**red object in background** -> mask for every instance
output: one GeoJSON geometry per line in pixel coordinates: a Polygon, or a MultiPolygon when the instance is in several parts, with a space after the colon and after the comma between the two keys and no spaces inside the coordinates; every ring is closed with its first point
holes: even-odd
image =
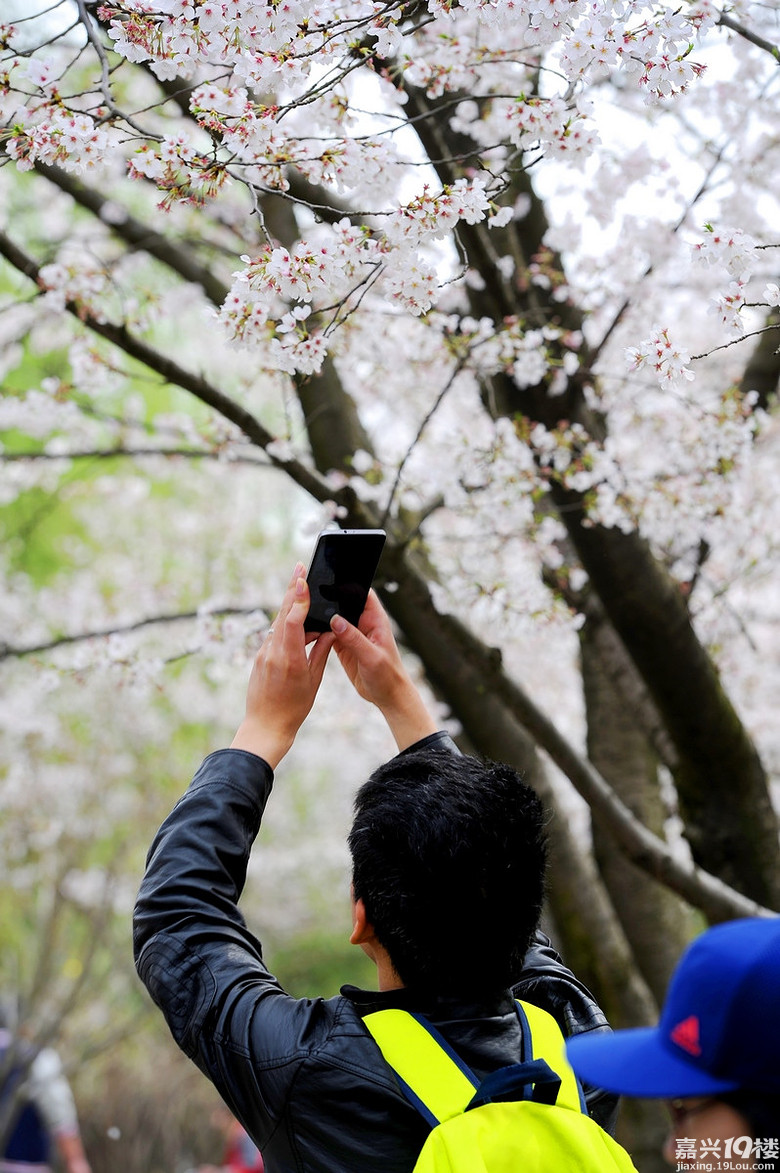
{"type": "Polygon", "coordinates": [[[263,1173],[264,1166],[261,1154],[240,1124],[235,1122],[230,1131],[227,1148],[223,1160],[224,1173],[263,1173]]]}

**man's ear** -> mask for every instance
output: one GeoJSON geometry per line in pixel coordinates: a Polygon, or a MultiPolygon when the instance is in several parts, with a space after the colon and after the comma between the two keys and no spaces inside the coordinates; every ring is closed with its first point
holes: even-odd
{"type": "Polygon", "coordinates": [[[373,926],[367,917],[365,906],[362,900],[353,897],[352,901],[353,919],[353,926],[350,943],[361,947],[363,951],[377,967],[378,987],[380,991],[402,988],[403,984],[392,963],[386,949],[379,943],[373,926]]]}
{"type": "Polygon", "coordinates": [[[350,939],[350,944],[357,945],[363,945],[372,942],[375,938],[373,925],[368,921],[364,902],[359,898],[353,901],[352,909],[353,911],[353,927],[350,939]]]}

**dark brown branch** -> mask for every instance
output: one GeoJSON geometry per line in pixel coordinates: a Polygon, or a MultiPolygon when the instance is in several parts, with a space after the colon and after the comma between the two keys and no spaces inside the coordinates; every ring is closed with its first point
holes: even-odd
{"type": "Polygon", "coordinates": [[[757,405],[765,410],[770,410],[780,388],[780,310],[774,308],[767,315],[764,329],[758,332],[758,340],[747,364],[739,384],[740,390],[744,395],[754,391],[758,395],[757,405]]]}
{"type": "Polygon", "coordinates": [[[228,292],[228,286],[214,275],[209,267],[201,264],[183,248],[179,247],[164,235],[155,231],[125,210],[121,219],[104,219],[103,213],[107,206],[115,204],[114,200],[81,183],[70,174],[57,167],[37,162],[36,171],[74,199],[78,204],[91,212],[132,248],[143,250],[170,268],[186,281],[199,285],[214,305],[222,305],[228,292]]]}
{"type": "MultiPolygon", "coordinates": [[[[108,460],[116,458],[129,459],[161,456],[165,457],[197,460],[204,459],[225,460],[224,454],[221,450],[203,449],[161,448],[156,447],[142,448],[117,447],[112,449],[94,450],[89,449],[57,452],[37,451],[0,452],[0,463],[73,460],[108,460]]],[[[273,467],[270,463],[263,459],[261,453],[256,456],[235,455],[231,452],[226,461],[231,464],[246,464],[261,468],[273,467]]]]}

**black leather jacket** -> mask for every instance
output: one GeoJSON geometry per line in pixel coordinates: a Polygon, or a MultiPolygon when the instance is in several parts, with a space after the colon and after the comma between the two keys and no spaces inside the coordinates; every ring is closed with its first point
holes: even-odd
{"type": "MultiPolygon", "coordinates": [[[[520,1059],[520,1026],[509,991],[491,1004],[418,997],[411,989],[375,993],[344,986],[339,996],[326,999],[295,999],[286,993],[265,966],[259,941],[250,933],[237,906],[250,853],[272,785],[272,771],[262,759],[241,750],[221,750],[209,756],[154,839],[136,908],[133,937],[138,973],[165,1016],[176,1042],[211,1080],[263,1153],[268,1173],[411,1173],[428,1128],[406,1101],[360,1017],[379,1007],[398,1006],[419,1010],[435,1024],[477,1076],[520,1059]]],[[[539,933],[512,992],[553,1012],[565,1033],[609,1029],[598,1006],[539,933]]],[[[613,1121],[616,1098],[586,1089],[591,1114],[609,1129],[613,1121]]],[[[445,734],[425,740],[440,744],[443,752],[457,752],[445,734]]],[[[463,965],[479,964],[464,951],[463,965]]]]}

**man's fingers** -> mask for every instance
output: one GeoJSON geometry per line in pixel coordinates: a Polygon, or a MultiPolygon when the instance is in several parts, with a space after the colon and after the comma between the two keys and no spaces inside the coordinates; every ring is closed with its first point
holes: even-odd
{"type": "Polygon", "coordinates": [[[309,658],[309,667],[311,676],[318,686],[322,678],[329,653],[336,639],[332,633],[322,633],[317,639],[310,651],[309,658]]]}
{"type": "Polygon", "coordinates": [[[359,676],[375,673],[381,664],[384,654],[382,646],[373,640],[371,630],[367,635],[338,615],[332,618],[331,627],[335,637],[335,648],[339,660],[354,684],[359,676]]]}
{"type": "Polygon", "coordinates": [[[375,591],[371,589],[368,594],[365,606],[359,620],[359,630],[367,635],[382,629],[388,622],[386,613],[375,591]]]}
{"type": "Polygon", "coordinates": [[[296,640],[303,635],[303,624],[309,609],[309,595],[308,584],[303,576],[299,575],[288,590],[276,621],[275,628],[281,623],[283,627],[283,638],[285,642],[289,635],[296,640]]]}
{"type": "Polygon", "coordinates": [[[336,614],[331,619],[330,623],[331,629],[341,646],[357,650],[363,645],[369,642],[364,634],[355,626],[347,621],[343,616],[336,614]]]}

